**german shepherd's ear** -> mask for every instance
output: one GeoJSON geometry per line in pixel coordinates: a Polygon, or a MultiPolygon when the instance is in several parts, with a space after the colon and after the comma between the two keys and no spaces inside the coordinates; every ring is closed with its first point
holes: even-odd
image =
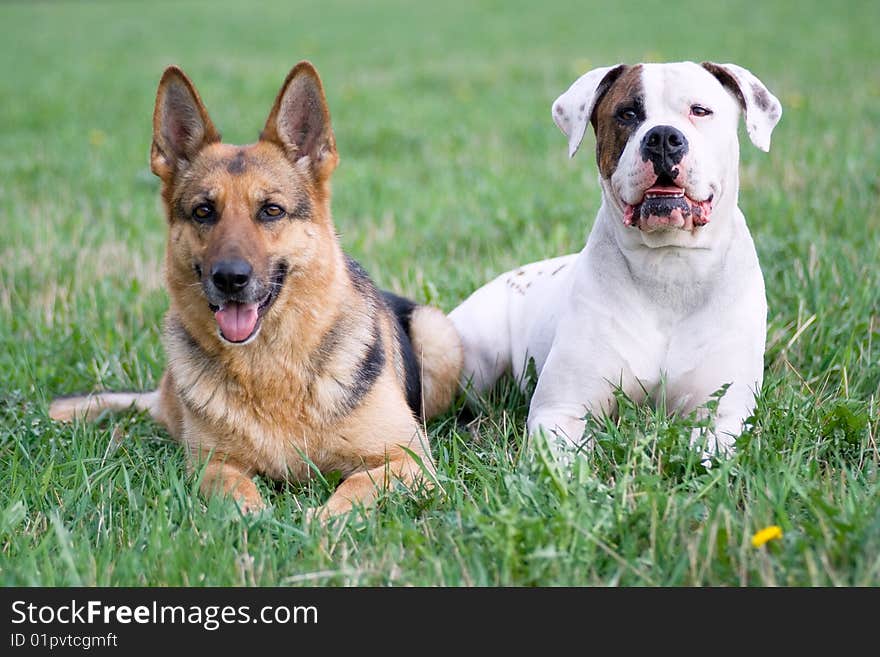
{"type": "Polygon", "coordinates": [[[329,110],[320,78],[314,66],[309,61],[301,61],[290,71],[277,96],[261,135],[260,140],[272,142],[282,147],[289,159],[295,163],[307,157],[310,170],[315,181],[320,183],[326,180],[336,167],[338,158],[329,110]]]}
{"type": "Polygon", "coordinates": [[[164,72],[159,84],[153,118],[153,140],[151,150],[151,171],[165,181],[188,164],[201,148],[210,143],[220,141],[220,136],[213,124],[193,84],[180,68],[170,65],[164,72]]]}

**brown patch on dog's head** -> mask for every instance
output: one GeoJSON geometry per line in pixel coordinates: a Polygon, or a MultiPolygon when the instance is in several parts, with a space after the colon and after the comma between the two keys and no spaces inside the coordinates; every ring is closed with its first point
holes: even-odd
{"type": "Polygon", "coordinates": [[[314,289],[327,284],[338,250],[329,207],[329,178],[338,160],[327,106],[317,71],[304,61],[292,69],[276,99],[258,143],[242,146],[222,144],[194,86],[178,67],[170,67],[163,76],[157,93],[151,167],[162,180],[162,194],[169,222],[166,273],[171,297],[187,330],[196,337],[215,339],[217,334],[228,342],[247,342],[256,337],[264,320],[271,321],[270,309],[297,299],[304,301],[314,289]],[[291,286],[298,288],[294,294],[287,293],[291,286]]]}
{"type": "Polygon", "coordinates": [[[644,94],[641,78],[642,68],[640,64],[635,66],[622,66],[615,70],[616,77],[602,81],[606,86],[604,92],[595,105],[591,119],[596,135],[596,159],[602,178],[609,179],[616,169],[620,158],[631,136],[645,119],[644,94]]]}

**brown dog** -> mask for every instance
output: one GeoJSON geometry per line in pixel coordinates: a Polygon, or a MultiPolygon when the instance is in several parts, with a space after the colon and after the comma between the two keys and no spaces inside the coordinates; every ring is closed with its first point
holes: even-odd
{"type": "Polygon", "coordinates": [[[292,69],[278,94],[258,143],[245,146],[223,145],[194,86],[179,68],[169,67],[160,80],[153,119],[152,171],[160,178],[169,227],[166,255],[166,277],[171,304],[165,320],[164,345],[169,363],[158,390],[146,393],[110,393],[54,400],[49,411],[53,419],[93,418],[103,411],[134,407],[147,411],[188,448],[191,466],[207,461],[201,491],[232,494],[245,510],[259,510],[265,505],[251,477],[258,473],[279,480],[305,480],[315,467],[322,472],[339,471],[344,481],[317,514],[323,516],[347,512],[355,504],[369,504],[394,478],[410,485],[419,478],[429,485],[434,469],[421,421],[445,409],[455,393],[462,357],[459,336],[441,311],[377,290],[363,269],[341,251],[331,217],[329,177],[339,161],[321,80],[310,62],[301,62],[292,69]]]}

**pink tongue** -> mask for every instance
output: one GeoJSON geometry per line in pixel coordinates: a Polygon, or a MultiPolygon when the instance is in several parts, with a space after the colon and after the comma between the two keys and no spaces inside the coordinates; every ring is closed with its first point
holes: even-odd
{"type": "Polygon", "coordinates": [[[256,326],[258,318],[258,307],[256,303],[242,304],[231,302],[215,313],[215,318],[224,337],[231,342],[241,342],[247,339],[253,332],[256,326]]]}

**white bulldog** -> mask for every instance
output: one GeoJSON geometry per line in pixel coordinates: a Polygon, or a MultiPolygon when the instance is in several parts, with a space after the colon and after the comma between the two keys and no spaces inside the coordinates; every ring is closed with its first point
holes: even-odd
{"type": "Polygon", "coordinates": [[[504,274],[476,291],[449,315],[462,337],[465,354],[462,384],[478,394],[488,389],[507,371],[521,381],[529,359],[534,359],[538,378],[528,417],[528,432],[549,431],[577,446],[583,442],[586,415],[616,412],[613,390],[618,386],[636,402],[659,393],[664,380],[667,407],[681,413],[705,413],[710,395],[729,384],[719,403],[706,450],[729,456],[744,421],[752,412],[762,382],[767,313],[764,283],[754,245],[738,202],[738,118],[743,111],[750,140],[760,149],[769,151],[771,132],[781,116],[781,104],[753,74],[737,65],[687,62],[599,68],[586,73],[552,104],[552,117],[568,138],[569,156],[576,154],[589,122],[594,126],[602,203],[586,245],[580,253],[534,263],[504,274]]]}

